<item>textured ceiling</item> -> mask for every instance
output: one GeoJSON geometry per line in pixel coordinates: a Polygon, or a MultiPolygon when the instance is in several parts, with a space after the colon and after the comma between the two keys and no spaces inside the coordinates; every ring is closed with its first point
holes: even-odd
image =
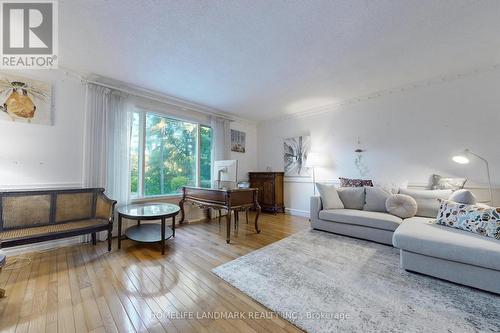
{"type": "Polygon", "coordinates": [[[163,1],[141,0],[59,0],[60,65],[86,73],[94,73],[201,104],[251,119],[260,120],[322,106],[397,85],[455,71],[500,62],[500,1],[440,0],[376,0],[314,1],[248,0],[244,1],[202,0],[163,1]]]}

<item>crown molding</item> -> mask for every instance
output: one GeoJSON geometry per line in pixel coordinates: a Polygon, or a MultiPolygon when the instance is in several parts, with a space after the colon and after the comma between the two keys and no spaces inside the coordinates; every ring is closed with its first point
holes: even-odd
{"type": "Polygon", "coordinates": [[[85,73],[79,72],[67,67],[59,66],[59,67],[68,77],[72,77],[79,80],[84,83],[91,83],[99,85],[122,92],[126,94],[172,106],[178,107],[183,110],[188,110],[212,116],[222,117],[231,121],[237,121],[252,124],[256,124],[256,121],[225,112],[221,110],[173,96],[132,84],[93,73],[85,73]]]}
{"type": "Polygon", "coordinates": [[[380,90],[367,94],[349,98],[339,102],[302,110],[298,112],[279,116],[263,120],[258,123],[266,122],[272,120],[281,120],[298,119],[326,113],[337,110],[341,107],[360,103],[377,99],[388,96],[406,93],[410,91],[437,85],[442,85],[486,73],[494,72],[500,69],[500,63],[496,63],[490,65],[479,67],[450,74],[444,74],[417,81],[408,82],[394,87],[380,90]]]}

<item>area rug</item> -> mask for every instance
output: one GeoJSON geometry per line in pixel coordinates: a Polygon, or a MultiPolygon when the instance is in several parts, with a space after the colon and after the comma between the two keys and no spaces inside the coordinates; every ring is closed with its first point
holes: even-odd
{"type": "Polygon", "coordinates": [[[500,296],[414,273],[407,272],[399,268],[399,253],[397,248],[317,231],[308,231],[299,233],[213,269],[215,274],[255,300],[300,328],[308,332],[494,332],[500,332],[500,296]]]}

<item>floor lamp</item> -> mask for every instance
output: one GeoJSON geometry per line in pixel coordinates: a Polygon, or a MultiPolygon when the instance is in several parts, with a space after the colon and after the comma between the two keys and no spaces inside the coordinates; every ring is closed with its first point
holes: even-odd
{"type": "Polygon", "coordinates": [[[473,156],[481,160],[485,163],[487,176],[488,180],[489,191],[490,197],[490,202],[492,206],[493,204],[493,194],[491,180],[490,175],[489,164],[487,160],[483,157],[473,152],[468,149],[465,149],[463,153],[461,155],[457,155],[453,157],[453,161],[460,164],[468,164],[470,161],[468,157],[469,156],[473,156]]]}
{"type": "Polygon", "coordinates": [[[323,166],[322,159],[322,155],[318,153],[314,153],[312,152],[307,155],[307,158],[305,166],[305,167],[313,169],[312,170],[313,185],[313,189],[314,197],[316,194],[316,187],[315,168],[318,167],[323,166]]]}

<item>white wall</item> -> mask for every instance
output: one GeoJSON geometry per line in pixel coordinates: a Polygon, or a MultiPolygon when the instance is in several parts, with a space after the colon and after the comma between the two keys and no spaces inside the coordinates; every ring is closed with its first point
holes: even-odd
{"type": "MultiPolygon", "coordinates": [[[[396,182],[408,181],[412,184],[422,186],[428,183],[430,175],[434,173],[452,176],[466,176],[473,187],[486,185],[484,166],[477,160],[468,165],[457,165],[450,157],[467,147],[490,160],[491,177],[496,187],[500,186],[500,132],[497,127],[500,122],[500,72],[496,71],[441,84],[415,89],[341,107],[320,114],[260,123],[258,127],[258,163],[260,171],[269,166],[276,171],[283,171],[283,138],[311,134],[312,151],[323,153],[330,160],[330,166],[317,170],[317,180],[335,182],[340,177],[360,177],[354,164],[357,136],[361,139],[365,162],[370,171],[368,177],[376,180],[396,182]]],[[[309,211],[309,197],[313,190],[310,179],[288,179],[285,185],[285,206],[298,212],[309,211]]],[[[486,199],[483,191],[479,191],[482,200],[486,199]]],[[[500,201],[500,193],[496,193],[496,201],[500,201]]]]}
{"type": "Polygon", "coordinates": [[[36,187],[57,186],[73,186],[81,184],[82,172],[84,105],[85,90],[80,82],[66,76],[63,72],[39,70],[37,71],[16,71],[13,75],[51,82],[53,98],[52,126],[31,124],[7,121],[0,121],[0,188],[36,187]]]}

